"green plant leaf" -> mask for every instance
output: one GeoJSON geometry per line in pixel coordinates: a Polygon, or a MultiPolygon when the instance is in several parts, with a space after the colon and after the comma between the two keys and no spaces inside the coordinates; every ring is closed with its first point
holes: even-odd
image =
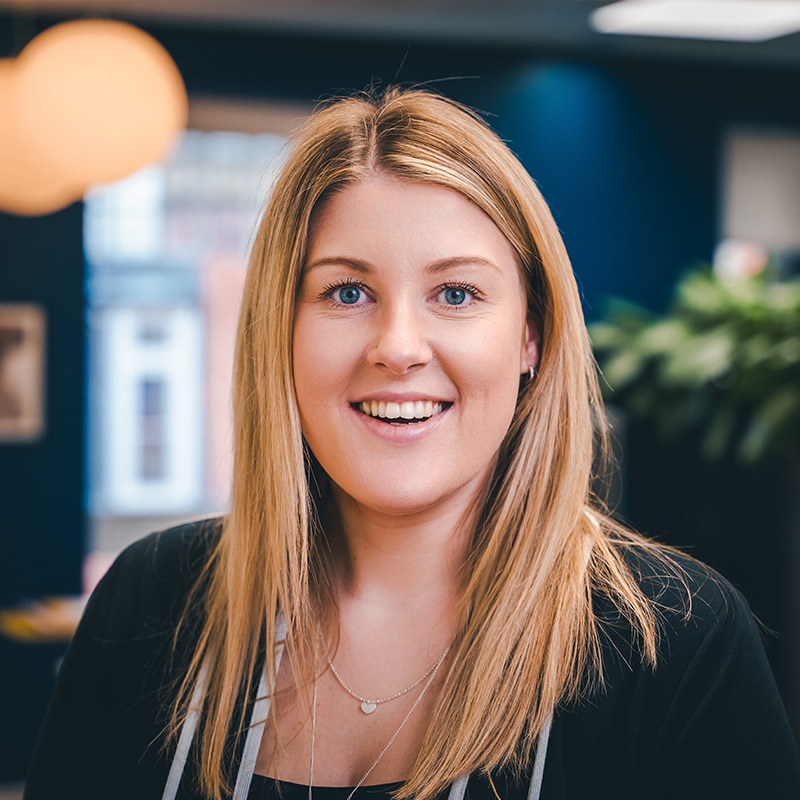
{"type": "Polygon", "coordinates": [[[736,343],[732,330],[725,328],[719,328],[702,335],[686,338],[679,347],[666,354],[659,375],[667,385],[678,387],[695,387],[704,385],[723,375],[732,369],[736,343]]]}
{"type": "Polygon", "coordinates": [[[691,431],[696,432],[699,449],[705,457],[713,459],[732,452],[751,463],[779,450],[790,440],[800,438],[800,321],[800,279],[788,280],[775,268],[753,278],[721,281],[707,266],[686,273],[676,287],[673,303],[666,315],[656,318],[636,304],[618,299],[609,302],[603,319],[590,327],[599,366],[605,377],[604,393],[632,416],[649,417],[665,439],[691,431]]]}
{"type": "Polygon", "coordinates": [[[781,449],[781,445],[787,443],[777,441],[780,434],[794,421],[796,425],[800,415],[800,387],[787,386],[768,397],[756,410],[740,442],[739,453],[742,460],[749,463],[756,462],[770,451],[781,449]]]}
{"type": "Polygon", "coordinates": [[[800,364],[800,336],[791,336],[782,341],[778,342],[773,349],[773,354],[778,362],[787,365],[800,364]]]}
{"type": "Polygon", "coordinates": [[[641,374],[645,365],[645,361],[638,353],[631,349],[624,349],[616,353],[606,360],[603,370],[604,377],[612,391],[619,391],[635,381],[641,374]]]}
{"type": "Polygon", "coordinates": [[[615,348],[626,345],[630,338],[629,332],[622,329],[617,325],[610,322],[597,322],[591,324],[588,328],[593,347],[597,351],[601,351],[615,348]]]}
{"type": "Polygon", "coordinates": [[[682,319],[668,318],[653,323],[640,331],[635,343],[636,348],[644,355],[653,355],[668,354],[676,348],[683,345],[691,337],[691,332],[682,319]]]}
{"type": "Polygon", "coordinates": [[[731,449],[734,432],[734,425],[737,417],[734,407],[719,407],[711,417],[701,444],[701,453],[709,460],[719,460],[731,449]]]}

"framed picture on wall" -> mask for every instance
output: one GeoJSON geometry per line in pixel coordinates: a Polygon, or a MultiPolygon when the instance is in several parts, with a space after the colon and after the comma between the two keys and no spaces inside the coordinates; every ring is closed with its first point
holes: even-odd
{"type": "Polygon", "coordinates": [[[34,441],[42,436],[44,429],[44,419],[45,313],[37,305],[0,304],[0,443],[34,441]]]}

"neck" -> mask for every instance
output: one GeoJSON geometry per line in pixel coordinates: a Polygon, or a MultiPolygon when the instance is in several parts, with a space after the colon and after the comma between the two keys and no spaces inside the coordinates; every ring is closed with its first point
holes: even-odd
{"type": "Polygon", "coordinates": [[[340,593],[345,597],[372,600],[387,604],[397,603],[409,610],[418,604],[430,602],[435,595],[452,597],[460,592],[462,577],[462,566],[471,541],[474,515],[462,507],[431,508],[412,514],[387,514],[365,508],[343,493],[336,490],[335,497],[341,526],[340,530],[338,560],[340,573],[340,593]]]}

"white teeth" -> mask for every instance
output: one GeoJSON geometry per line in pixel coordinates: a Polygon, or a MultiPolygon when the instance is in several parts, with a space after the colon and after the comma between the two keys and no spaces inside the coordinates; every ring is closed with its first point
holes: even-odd
{"type": "Polygon", "coordinates": [[[416,403],[411,401],[400,404],[400,416],[404,419],[414,419],[415,415],[416,403]]]}
{"type": "Polygon", "coordinates": [[[443,411],[442,403],[429,400],[409,401],[401,403],[370,400],[360,402],[360,408],[363,413],[369,416],[387,419],[425,420],[443,411]]]}

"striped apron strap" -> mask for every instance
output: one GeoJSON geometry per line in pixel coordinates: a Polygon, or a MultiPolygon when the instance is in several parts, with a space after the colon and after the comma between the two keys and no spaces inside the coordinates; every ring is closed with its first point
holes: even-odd
{"type": "MultiPolygon", "coordinates": [[[[251,715],[250,723],[240,764],[232,800],[246,800],[254,772],[266,721],[268,717],[270,708],[270,693],[268,685],[266,664],[260,679],[258,690],[251,715]]],[[[277,619],[276,632],[276,639],[278,643],[275,649],[275,674],[277,674],[282,658],[286,633],[286,623],[282,615],[277,619]]]]}
{"type": "Polygon", "coordinates": [[[538,737],[533,769],[528,796],[528,800],[539,800],[543,781],[544,771],[550,733],[552,727],[553,717],[552,712],[547,719],[544,726],[540,732],[538,737]]]}
{"type": "MultiPolygon", "coordinates": [[[[233,800],[245,800],[249,791],[265,724],[268,717],[270,705],[266,665],[261,675],[247,733],[242,757],[234,789],[233,800]]],[[[175,800],[181,781],[197,727],[202,700],[206,691],[208,671],[207,665],[203,663],[192,697],[188,713],[182,727],[175,754],[172,761],[161,800],[175,800]]],[[[283,643],[286,636],[286,624],[283,615],[279,615],[276,627],[276,639],[279,643],[275,649],[275,674],[279,669],[284,649],[283,643]]]]}
{"type": "MultiPolygon", "coordinates": [[[[541,791],[549,739],[553,718],[552,713],[546,721],[538,737],[532,775],[526,800],[540,800],[541,791]]],[[[464,800],[469,777],[469,775],[463,775],[451,785],[448,800],[464,800]]]]}

